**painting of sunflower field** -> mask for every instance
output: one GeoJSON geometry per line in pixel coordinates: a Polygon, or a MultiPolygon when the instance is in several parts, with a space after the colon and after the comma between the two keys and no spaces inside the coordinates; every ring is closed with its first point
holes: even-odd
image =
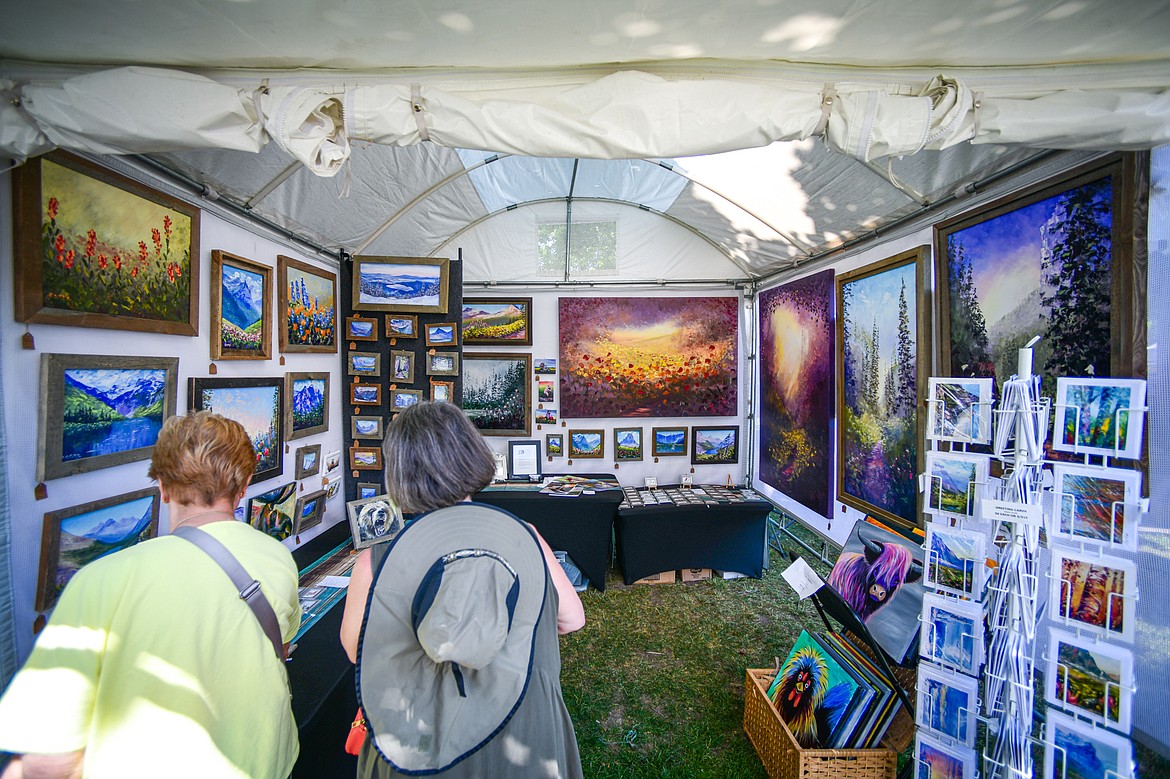
{"type": "Polygon", "coordinates": [[[22,321],[197,335],[197,270],[199,209],[68,154],[58,152],[23,165],[14,174],[16,201],[16,319],[22,321]]]}
{"type": "Polygon", "coordinates": [[[737,387],[738,299],[733,297],[681,298],[565,298],[559,300],[561,414],[565,418],[735,416],[738,412],[737,387]]]}

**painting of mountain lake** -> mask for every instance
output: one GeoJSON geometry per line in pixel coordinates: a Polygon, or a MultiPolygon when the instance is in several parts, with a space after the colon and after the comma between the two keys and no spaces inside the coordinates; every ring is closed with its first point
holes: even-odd
{"type": "Polygon", "coordinates": [[[961,518],[977,516],[980,503],[980,494],[988,479],[989,461],[987,457],[976,454],[936,451],[932,450],[926,453],[925,473],[927,481],[923,510],[930,514],[956,516],[961,518]]]}
{"type": "Polygon", "coordinates": [[[1075,542],[1088,541],[1102,543],[1115,547],[1136,550],[1137,540],[1137,520],[1142,476],[1140,472],[1124,469],[1055,463],[1053,467],[1054,485],[1053,493],[1057,504],[1053,526],[1047,530],[1051,536],[1075,542]]]}
{"type": "Polygon", "coordinates": [[[635,428],[614,428],[615,460],[622,461],[639,461],[643,459],[643,431],[641,427],[635,428]]]}
{"type": "Polygon", "coordinates": [[[1144,414],[1146,381],[1130,379],[1107,379],[1058,377],[1056,388],[1054,438],[1052,443],[1053,449],[1073,452],[1080,455],[1089,454],[1137,459],[1141,456],[1145,414],[1144,414]]]}
{"type": "Polygon", "coordinates": [[[353,282],[352,297],[354,309],[418,313],[447,313],[449,260],[445,259],[356,256],[353,260],[353,282]]]}
{"type": "Polygon", "coordinates": [[[927,396],[927,439],[968,444],[987,444],[991,442],[991,431],[993,379],[974,379],[930,378],[927,396]]]}
{"type": "Polygon", "coordinates": [[[1134,778],[1133,747],[1129,739],[1083,722],[1057,711],[1050,710],[1046,715],[1045,740],[1045,758],[1044,779],[1130,779],[1134,778]]]}
{"type": "Polygon", "coordinates": [[[530,378],[531,369],[531,354],[464,353],[463,365],[462,407],[475,426],[485,435],[529,435],[531,426],[532,390],[530,378]]]}
{"type": "Polygon", "coordinates": [[[296,517],[297,483],[292,482],[251,498],[248,505],[248,515],[251,526],[280,540],[287,538],[292,534],[296,517]]]}
{"type": "Polygon", "coordinates": [[[532,298],[501,299],[497,298],[465,298],[463,302],[460,330],[465,344],[478,345],[532,345],[531,315],[532,309],[532,298]]]}
{"type": "Polygon", "coordinates": [[[829,516],[831,509],[832,438],[830,433],[834,401],[834,322],[833,317],[834,271],[827,270],[763,292],[759,296],[760,328],[760,417],[760,480],[822,516],[829,516]]]}
{"type": "Polygon", "coordinates": [[[278,309],[281,313],[280,348],[282,352],[313,353],[336,353],[337,347],[336,274],[283,255],[278,255],[279,294],[278,309]]]}
{"type": "Polygon", "coordinates": [[[738,415],[738,298],[731,297],[624,298],[564,298],[559,298],[559,317],[562,415],[567,418],[728,416],[738,415]]]}
{"type": "Polygon", "coordinates": [[[600,430],[581,430],[575,431],[569,430],[569,458],[604,458],[604,433],[600,430]]]}
{"type": "Polygon", "coordinates": [[[656,457],[665,456],[682,456],[687,454],[687,437],[688,429],[684,427],[653,427],[652,432],[652,455],[656,457]]]}
{"type": "Polygon", "coordinates": [[[929,522],[926,527],[926,549],[925,584],[939,590],[965,597],[979,596],[982,590],[985,570],[985,551],[986,537],[982,532],[961,530],[929,522]]]}
{"type": "Polygon", "coordinates": [[[41,358],[40,444],[36,478],[42,481],[142,460],[149,459],[163,422],[175,413],[178,358],[132,357],[55,354],[43,354],[41,358]]]}
{"type": "Polygon", "coordinates": [[[1083,639],[1064,631],[1053,628],[1049,632],[1049,643],[1046,657],[1045,698],[1049,703],[1087,717],[1103,725],[1129,733],[1131,727],[1134,674],[1133,654],[1127,649],[1089,638],[1083,639]]]}
{"type": "Polygon", "coordinates": [[[837,467],[838,493],[840,501],[884,521],[913,526],[918,524],[917,476],[922,466],[918,408],[920,392],[926,389],[929,332],[926,307],[920,306],[918,290],[924,285],[925,247],[920,247],[837,277],[838,345],[838,440],[837,467]]]}
{"type": "Polygon", "coordinates": [[[67,583],[83,566],[100,558],[157,536],[160,502],[158,489],[153,487],[82,504],[45,514],[36,600],[36,609],[41,612],[52,607],[67,583]]]}
{"type": "Polygon", "coordinates": [[[188,399],[193,411],[204,410],[211,411],[239,422],[249,437],[256,455],[256,468],[251,484],[281,475],[283,468],[283,424],[284,414],[283,401],[286,378],[246,378],[190,377],[188,399]]]}
{"type": "Polygon", "coordinates": [[[739,425],[718,427],[692,427],[691,432],[692,442],[691,461],[693,465],[716,464],[733,464],[738,462],[738,445],[739,425]]]}
{"type": "Polygon", "coordinates": [[[287,407],[284,419],[286,440],[292,440],[327,431],[329,427],[328,411],[329,405],[329,372],[291,372],[286,374],[286,384],[285,391],[287,407]]]}

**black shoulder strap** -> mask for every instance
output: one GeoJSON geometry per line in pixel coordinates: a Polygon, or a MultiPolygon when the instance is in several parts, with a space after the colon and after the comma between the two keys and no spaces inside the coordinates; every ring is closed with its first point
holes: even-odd
{"type": "Polygon", "coordinates": [[[284,661],[284,648],[278,621],[273,609],[262,593],[260,582],[252,578],[226,547],[218,540],[206,532],[194,527],[182,526],[175,529],[172,534],[190,542],[199,548],[223,569],[239,592],[239,596],[250,608],[255,615],[264,632],[271,642],[278,658],[284,661]]]}

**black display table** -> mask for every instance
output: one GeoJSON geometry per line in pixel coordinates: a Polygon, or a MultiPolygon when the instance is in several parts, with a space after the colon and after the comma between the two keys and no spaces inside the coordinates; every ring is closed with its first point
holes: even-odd
{"type": "Polygon", "coordinates": [[[766,520],[774,506],[765,500],[745,500],[744,502],[713,505],[663,505],[623,508],[619,510],[615,526],[618,562],[626,584],[660,572],[690,568],[709,568],[740,573],[757,578],[762,575],[766,541],[766,520]]]}
{"type": "MultiPolygon", "coordinates": [[[[595,587],[604,592],[606,572],[612,555],[611,539],[617,508],[624,496],[618,489],[571,497],[561,497],[540,493],[538,489],[526,490],[489,487],[473,496],[473,500],[505,509],[533,526],[554,550],[565,551],[595,587]]],[[[600,479],[615,479],[614,474],[572,474],[577,476],[600,479]]]]}

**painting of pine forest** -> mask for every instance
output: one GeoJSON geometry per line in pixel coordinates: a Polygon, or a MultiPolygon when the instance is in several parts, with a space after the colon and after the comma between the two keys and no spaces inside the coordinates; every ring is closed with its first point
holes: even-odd
{"type": "Polygon", "coordinates": [[[1105,176],[975,223],[970,218],[939,227],[937,252],[946,260],[939,277],[947,279],[950,361],[942,366],[946,375],[995,377],[1000,384],[1016,372],[1017,350],[1037,334],[1042,337],[1034,348],[1034,369],[1043,376],[1045,393],[1051,393],[1053,376],[1111,376],[1110,312],[1113,284],[1113,176],[1105,176]]]}
{"type": "Polygon", "coordinates": [[[739,414],[737,389],[738,299],[731,297],[683,298],[562,298],[559,302],[561,381],[561,413],[565,418],[731,416],[739,414]]]}
{"type": "Polygon", "coordinates": [[[760,480],[824,517],[831,512],[831,424],[834,400],[834,338],[832,308],[834,272],[830,269],[763,292],[759,295],[761,402],[760,455],[760,480]]]}
{"type": "Polygon", "coordinates": [[[249,437],[256,455],[256,467],[252,484],[280,474],[283,468],[282,424],[283,420],[283,380],[192,378],[191,397],[196,409],[211,411],[239,422],[249,437]]]}
{"type": "Polygon", "coordinates": [[[916,261],[921,255],[916,249],[908,262],[905,254],[838,277],[840,334],[843,393],[839,418],[839,476],[841,499],[864,511],[878,510],[886,518],[916,524],[918,442],[917,427],[918,369],[918,298],[916,292],[916,261]]]}
{"type": "Polygon", "coordinates": [[[526,354],[494,354],[468,353],[464,355],[463,368],[462,408],[481,432],[491,435],[505,435],[517,432],[529,433],[529,410],[531,406],[531,386],[528,376],[531,371],[531,356],[526,354]]]}

